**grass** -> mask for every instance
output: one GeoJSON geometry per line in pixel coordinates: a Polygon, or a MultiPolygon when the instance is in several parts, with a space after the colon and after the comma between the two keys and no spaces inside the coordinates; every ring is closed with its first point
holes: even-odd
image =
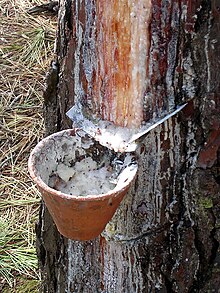
{"type": "Polygon", "coordinates": [[[38,272],[35,245],[35,233],[34,229],[38,216],[40,197],[39,193],[29,176],[27,169],[27,162],[30,151],[42,137],[44,132],[44,126],[42,112],[43,103],[42,98],[42,92],[44,85],[44,78],[52,57],[56,26],[56,18],[44,15],[33,16],[26,13],[27,9],[46,2],[37,0],[0,0],[0,117],[0,241],[0,292],[36,292],[40,276],[38,272]]]}

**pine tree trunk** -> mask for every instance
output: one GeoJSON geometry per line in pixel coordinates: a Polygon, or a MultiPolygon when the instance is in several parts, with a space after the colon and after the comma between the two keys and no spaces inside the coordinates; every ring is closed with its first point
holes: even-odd
{"type": "Polygon", "coordinates": [[[65,114],[78,98],[82,99],[85,112],[98,115],[119,125],[128,127],[159,115],[165,110],[189,100],[187,107],[177,116],[173,117],[150,133],[143,142],[138,153],[139,169],[137,180],[101,236],[92,241],[82,242],[65,239],[58,232],[43,202],[37,227],[37,243],[40,266],[42,274],[42,292],[101,292],[105,293],[176,292],[219,292],[220,284],[220,229],[220,129],[219,68],[220,48],[219,43],[220,1],[204,1],[178,0],[170,1],[148,0],[132,1],[128,0],[98,1],[61,0],[58,19],[57,58],[54,62],[47,77],[47,86],[44,94],[45,102],[45,114],[47,134],[71,127],[72,123],[65,114]],[[127,97],[125,110],[122,103],[123,95],[127,97]],[[130,56],[130,63],[125,59],[130,56]],[[139,108],[144,103],[144,109],[139,108]]]}

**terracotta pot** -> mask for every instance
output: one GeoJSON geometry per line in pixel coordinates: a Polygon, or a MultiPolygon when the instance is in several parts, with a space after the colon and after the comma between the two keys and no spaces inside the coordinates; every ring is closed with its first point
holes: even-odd
{"type": "Polygon", "coordinates": [[[44,139],[35,147],[30,156],[28,166],[30,174],[40,191],[47,207],[60,233],[68,238],[76,240],[89,240],[98,236],[104,229],[106,225],[111,219],[135,177],[137,172],[137,164],[134,156],[130,154],[117,154],[107,148],[100,145],[80,129],[63,130],[44,139]],[[97,173],[100,177],[104,177],[103,181],[100,185],[96,195],[90,192],[95,180],[100,181],[99,177],[97,180],[97,173]],[[106,191],[106,185],[104,193],[100,192],[105,184],[111,186],[110,190],[106,191]],[[81,173],[75,170],[89,167],[88,171],[81,173]],[[79,184],[83,191],[81,196],[79,189],[76,185],[75,181],[79,184]],[[119,181],[116,185],[108,183],[112,180],[119,181]],[[105,171],[108,176],[105,177],[105,171]],[[96,175],[93,180],[93,174],[96,175]],[[85,193],[88,188],[88,194],[85,193]],[[78,194],[73,194],[77,191],[78,194]]]}

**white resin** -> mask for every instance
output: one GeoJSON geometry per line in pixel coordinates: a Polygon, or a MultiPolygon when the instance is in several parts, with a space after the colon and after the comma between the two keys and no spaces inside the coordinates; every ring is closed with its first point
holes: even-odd
{"type": "Polygon", "coordinates": [[[66,182],[69,181],[70,177],[71,179],[75,173],[75,170],[72,168],[68,166],[63,163],[61,163],[57,166],[57,170],[56,172],[59,177],[64,181],[66,182]]]}
{"type": "Polygon", "coordinates": [[[88,157],[76,163],[74,167],[69,167],[61,163],[57,166],[57,170],[54,174],[50,179],[49,184],[50,186],[59,190],[64,193],[77,196],[96,195],[106,193],[115,188],[115,184],[111,183],[109,178],[112,174],[107,167],[103,167],[99,168],[96,162],[90,157],[88,157]]]}
{"type": "Polygon", "coordinates": [[[92,137],[89,137],[87,133],[82,130],[78,130],[74,131],[70,130],[66,132],[64,131],[48,137],[41,142],[38,151],[35,155],[36,172],[36,176],[42,179],[42,181],[50,187],[65,194],[76,196],[81,196],[105,194],[115,189],[116,190],[123,189],[133,178],[137,171],[137,166],[134,155],[128,154],[118,154],[97,143],[92,137]]]}
{"type": "Polygon", "coordinates": [[[164,116],[151,121],[146,123],[138,129],[131,129],[124,127],[117,126],[109,121],[105,121],[101,120],[95,123],[85,118],[82,113],[82,109],[80,103],[74,106],[66,113],[69,118],[74,122],[74,126],[80,127],[102,145],[117,152],[134,152],[137,148],[138,144],[137,140],[144,136],[159,125],[178,113],[180,111],[188,104],[186,103],[169,113],[164,113],[164,116]]]}

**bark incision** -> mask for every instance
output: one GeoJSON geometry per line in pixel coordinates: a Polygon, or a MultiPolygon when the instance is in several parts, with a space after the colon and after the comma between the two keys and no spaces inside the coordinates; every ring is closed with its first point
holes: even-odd
{"type": "MultiPolygon", "coordinates": [[[[220,285],[219,275],[220,267],[220,232],[219,228],[220,214],[219,186],[220,182],[220,147],[219,52],[219,24],[220,18],[219,1],[163,1],[153,0],[151,4],[151,11],[148,26],[149,47],[147,51],[146,63],[147,69],[144,76],[143,117],[145,121],[152,117],[161,113],[163,109],[186,100],[192,99],[184,111],[177,117],[172,118],[147,136],[139,150],[139,173],[135,184],[100,237],[93,241],[83,242],[71,241],[59,235],[43,203],[37,228],[38,243],[38,252],[43,279],[42,292],[126,292],[207,292],[211,290],[218,292],[220,285]]],[[[71,123],[65,116],[66,111],[72,106],[77,98],[81,98],[86,111],[100,111],[100,105],[97,101],[97,87],[100,86],[98,94],[104,96],[109,94],[109,81],[95,82],[99,74],[97,57],[94,53],[97,48],[96,17],[103,1],[78,1],[64,0],[60,2],[57,48],[57,73],[52,72],[48,77],[45,95],[45,107],[50,114],[46,114],[47,133],[70,127],[71,123]]],[[[117,1],[129,5],[130,1],[117,1]]]]}

